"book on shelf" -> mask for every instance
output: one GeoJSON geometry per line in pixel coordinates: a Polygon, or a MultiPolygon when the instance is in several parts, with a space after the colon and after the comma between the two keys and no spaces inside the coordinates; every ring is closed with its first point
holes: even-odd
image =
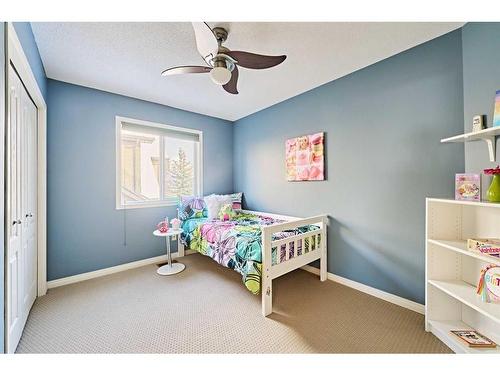
{"type": "Polygon", "coordinates": [[[496,343],[486,337],[478,332],[474,330],[451,330],[450,332],[462,342],[466,344],[470,347],[477,348],[496,348],[496,343]]]}

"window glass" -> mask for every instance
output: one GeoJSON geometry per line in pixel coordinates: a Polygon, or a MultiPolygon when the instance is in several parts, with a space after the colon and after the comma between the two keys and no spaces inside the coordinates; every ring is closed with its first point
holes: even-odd
{"type": "Polygon", "coordinates": [[[164,153],[165,161],[164,165],[165,169],[165,198],[175,198],[181,195],[193,195],[195,192],[196,179],[195,178],[196,173],[195,166],[195,151],[196,145],[194,142],[180,139],[165,137],[165,142],[164,153]]]}
{"type": "Polygon", "coordinates": [[[159,169],[158,163],[160,151],[160,137],[157,135],[122,130],[121,139],[122,159],[121,163],[122,171],[122,198],[124,202],[130,202],[158,200],[160,196],[160,187],[158,177],[159,169]]]}

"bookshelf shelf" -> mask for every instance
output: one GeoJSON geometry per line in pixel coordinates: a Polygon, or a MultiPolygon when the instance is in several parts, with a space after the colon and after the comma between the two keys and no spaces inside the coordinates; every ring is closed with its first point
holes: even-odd
{"type": "Polygon", "coordinates": [[[473,252],[467,249],[467,240],[439,240],[429,239],[428,242],[444,248],[479,260],[482,261],[500,266],[500,258],[496,258],[494,257],[473,252]]]}
{"type": "Polygon", "coordinates": [[[427,282],[454,298],[487,317],[500,324],[500,304],[482,302],[479,295],[476,294],[474,286],[461,281],[452,280],[453,281],[430,280],[427,282]]]}
{"type": "MultiPolygon", "coordinates": [[[[429,322],[430,331],[456,353],[481,354],[500,354],[500,347],[494,348],[486,348],[484,349],[472,348],[461,342],[449,332],[453,330],[464,330],[475,329],[461,321],[438,321],[430,320],[429,322]]],[[[492,337],[487,337],[490,339],[499,342],[499,341],[492,337]]]]}

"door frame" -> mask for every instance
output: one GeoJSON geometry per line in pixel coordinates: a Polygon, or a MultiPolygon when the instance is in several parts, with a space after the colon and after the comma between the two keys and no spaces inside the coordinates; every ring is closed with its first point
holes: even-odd
{"type": "MultiPolygon", "coordinates": [[[[9,69],[9,64],[13,65],[37,108],[37,215],[37,297],[47,294],[47,269],[46,243],[47,239],[46,226],[47,217],[46,206],[47,202],[46,173],[46,145],[47,123],[47,106],[24,51],[18,37],[12,22],[8,22],[6,30],[8,43],[6,50],[6,70],[9,69]]],[[[5,235],[5,246],[7,246],[8,239],[5,235]]],[[[9,109],[6,107],[6,113],[9,117],[9,109]]],[[[7,100],[10,90],[6,90],[7,100]]],[[[10,209],[6,203],[5,210],[10,209]]],[[[9,84],[7,79],[6,85],[7,89],[9,84]]],[[[7,203],[7,197],[5,197],[7,203]]]]}

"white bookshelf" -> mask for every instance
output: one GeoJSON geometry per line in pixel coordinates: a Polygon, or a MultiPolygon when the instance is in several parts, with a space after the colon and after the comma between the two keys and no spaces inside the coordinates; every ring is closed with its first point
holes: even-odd
{"type": "Polygon", "coordinates": [[[481,269],[488,264],[500,265],[500,259],[468,251],[466,242],[467,238],[500,238],[500,205],[487,202],[464,202],[452,200],[428,198],[426,202],[426,305],[425,328],[436,336],[456,353],[491,353],[500,354],[500,347],[493,349],[485,349],[469,348],[449,332],[455,329],[475,329],[500,345],[500,304],[482,302],[480,295],[476,295],[476,287],[481,269]]]}

